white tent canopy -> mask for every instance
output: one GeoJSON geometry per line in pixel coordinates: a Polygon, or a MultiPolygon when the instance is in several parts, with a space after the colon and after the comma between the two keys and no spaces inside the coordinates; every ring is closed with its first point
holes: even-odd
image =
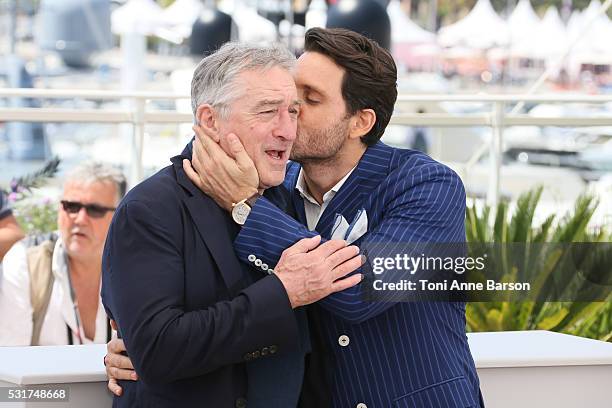
{"type": "Polygon", "coordinates": [[[277,35],[276,27],[273,22],[259,15],[256,9],[238,0],[222,0],[218,6],[221,11],[231,15],[238,29],[238,39],[243,42],[256,43],[264,43],[276,41],[277,35]]]}
{"type": "Polygon", "coordinates": [[[144,35],[153,35],[160,25],[163,25],[162,8],[152,0],[129,0],[128,2],[113,12],[111,16],[111,24],[112,30],[115,34],[136,33],[144,35]]]}
{"type": "Polygon", "coordinates": [[[510,51],[513,56],[529,56],[533,38],[537,36],[540,27],[541,21],[535,12],[529,0],[520,0],[510,16],[508,20],[508,25],[510,36],[510,51]]]}
{"type": "Polygon", "coordinates": [[[441,28],[439,32],[438,39],[439,44],[444,47],[463,46],[478,49],[487,49],[496,46],[507,45],[509,40],[509,33],[507,23],[500,17],[496,13],[489,0],[478,0],[473,9],[462,19],[457,22],[441,28]]]}
{"type": "Polygon", "coordinates": [[[387,12],[389,16],[391,24],[391,38],[393,43],[431,43],[436,41],[436,37],[435,34],[424,29],[415,23],[409,18],[401,7],[399,0],[391,0],[387,8],[387,12]]]}
{"type": "Polygon", "coordinates": [[[583,26],[583,13],[579,10],[574,10],[571,14],[569,19],[567,23],[567,31],[568,39],[572,40],[577,37],[583,26]]]}
{"type": "Polygon", "coordinates": [[[574,63],[597,63],[608,64],[612,63],[612,24],[605,13],[600,13],[601,3],[597,0],[592,0],[588,7],[584,10],[580,18],[575,21],[572,25],[568,27],[571,42],[578,40],[572,49],[571,60],[574,63]]]}
{"type": "Polygon", "coordinates": [[[429,70],[435,67],[440,53],[440,49],[437,43],[435,34],[424,29],[410,19],[401,6],[399,0],[391,0],[387,7],[387,14],[389,15],[391,26],[391,48],[392,54],[401,69],[412,69],[429,70]]]}
{"type": "Polygon", "coordinates": [[[549,6],[539,28],[538,33],[532,40],[532,57],[550,61],[561,56],[565,52],[568,45],[566,28],[555,6],[549,6]]]}
{"type": "Polygon", "coordinates": [[[177,0],[172,4],[162,11],[162,17],[165,24],[173,31],[182,38],[186,38],[190,36],[194,22],[197,20],[204,8],[202,1],[198,0],[177,0]]]}

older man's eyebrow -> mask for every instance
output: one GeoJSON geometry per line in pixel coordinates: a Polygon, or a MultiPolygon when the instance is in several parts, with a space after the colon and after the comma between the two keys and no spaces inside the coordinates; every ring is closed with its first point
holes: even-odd
{"type": "Polygon", "coordinates": [[[259,109],[270,106],[277,106],[282,104],[283,103],[283,99],[276,99],[272,100],[268,99],[269,100],[262,100],[257,103],[254,108],[259,109]]]}

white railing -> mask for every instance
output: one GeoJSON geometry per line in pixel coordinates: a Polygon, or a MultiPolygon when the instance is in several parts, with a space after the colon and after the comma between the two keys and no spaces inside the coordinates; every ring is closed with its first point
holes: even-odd
{"type": "MultiPolygon", "coordinates": [[[[534,117],[523,114],[506,113],[506,109],[520,103],[577,103],[600,104],[612,102],[612,95],[605,96],[553,94],[537,95],[400,95],[397,102],[398,112],[402,111],[402,105],[429,102],[459,102],[486,103],[491,105],[490,110],[484,113],[458,115],[433,113],[419,114],[397,113],[391,118],[391,124],[414,126],[449,127],[467,127],[480,126],[493,128],[491,142],[480,147],[468,163],[467,169],[479,159],[482,154],[489,150],[491,159],[491,169],[487,199],[490,204],[495,205],[499,199],[500,189],[500,174],[504,128],[510,126],[569,126],[573,127],[596,126],[612,126],[612,115],[594,116],[534,117]]],[[[0,98],[18,97],[42,99],[66,99],[121,100],[126,102],[121,109],[15,108],[0,108],[0,121],[43,122],[83,122],[129,124],[133,127],[130,181],[140,180],[143,174],[142,157],[145,124],[162,123],[192,123],[192,114],[173,111],[147,110],[147,101],[189,99],[189,95],[179,95],[168,93],[148,93],[144,92],[128,93],[109,91],[87,90],[0,89],[0,98]]]]}

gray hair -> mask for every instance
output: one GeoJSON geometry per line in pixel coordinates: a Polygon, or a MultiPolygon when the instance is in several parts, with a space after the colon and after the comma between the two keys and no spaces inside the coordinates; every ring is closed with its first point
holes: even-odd
{"type": "Polygon", "coordinates": [[[225,119],[229,116],[229,104],[240,95],[235,85],[235,79],[241,73],[248,70],[259,70],[264,71],[274,67],[280,67],[290,72],[295,66],[297,58],[284,46],[275,44],[265,46],[233,42],[228,42],[214,53],[202,59],[195,69],[191,85],[191,101],[194,117],[196,116],[198,105],[209,104],[216,109],[221,117],[225,119]]]}
{"type": "Polygon", "coordinates": [[[127,186],[126,178],[122,172],[117,168],[109,164],[98,162],[89,161],[80,164],[71,170],[67,175],[64,183],[71,182],[75,182],[87,184],[97,182],[108,182],[113,184],[117,193],[117,203],[122,199],[126,192],[127,186]]]}

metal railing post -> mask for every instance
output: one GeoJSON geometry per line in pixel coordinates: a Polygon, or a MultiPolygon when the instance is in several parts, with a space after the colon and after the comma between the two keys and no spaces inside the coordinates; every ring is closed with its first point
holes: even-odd
{"type": "Polygon", "coordinates": [[[492,207],[496,208],[500,198],[500,180],[501,174],[503,133],[504,121],[504,103],[499,101],[493,104],[493,110],[491,119],[492,135],[490,146],[490,166],[489,183],[487,195],[487,204],[492,207]]]}
{"type": "Polygon", "coordinates": [[[144,118],[146,99],[137,97],[130,100],[133,108],[133,118],[132,123],[133,127],[132,140],[132,147],[129,177],[130,186],[132,187],[142,180],[143,176],[143,157],[144,139],[145,125],[144,118]]]}

